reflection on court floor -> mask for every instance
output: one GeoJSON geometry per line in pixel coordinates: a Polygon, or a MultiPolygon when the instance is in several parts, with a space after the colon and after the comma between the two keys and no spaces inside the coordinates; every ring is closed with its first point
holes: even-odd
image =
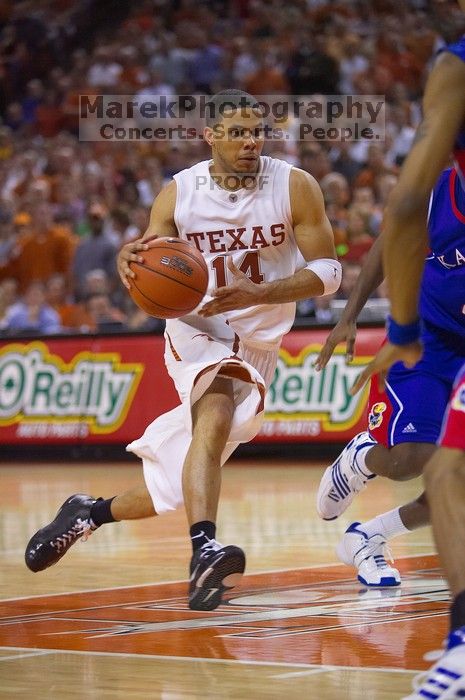
{"type": "Polygon", "coordinates": [[[224,605],[210,613],[191,612],[186,605],[186,583],[169,583],[4,601],[1,606],[0,646],[45,649],[101,651],[113,653],[227,659],[357,667],[381,667],[417,670],[429,667],[423,656],[433,648],[439,648],[446,631],[449,593],[433,556],[419,556],[397,561],[403,576],[403,586],[393,589],[366,589],[347,577],[347,567],[332,566],[250,575],[224,605]]]}

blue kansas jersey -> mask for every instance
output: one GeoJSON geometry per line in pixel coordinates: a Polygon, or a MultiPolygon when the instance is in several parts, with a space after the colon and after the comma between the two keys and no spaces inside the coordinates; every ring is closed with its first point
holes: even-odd
{"type": "Polygon", "coordinates": [[[444,171],[440,176],[432,195],[428,225],[431,252],[426,259],[420,298],[420,314],[427,327],[431,325],[439,331],[445,331],[452,343],[457,335],[465,342],[465,191],[457,174],[457,170],[453,168],[444,171]]]}
{"type": "MultiPolygon", "coordinates": [[[[454,151],[455,168],[444,171],[438,179],[431,198],[428,228],[431,251],[426,260],[421,289],[420,312],[424,325],[422,336],[424,350],[422,359],[413,369],[406,369],[402,363],[396,363],[388,373],[386,391],[382,396],[374,392],[376,377],[372,381],[369,429],[374,438],[388,447],[404,442],[435,443],[439,437],[444,414],[447,407],[455,377],[465,361],[465,130],[459,134],[454,151]]],[[[443,48],[465,62],[465,36],[460,41],[443,48]]]]}

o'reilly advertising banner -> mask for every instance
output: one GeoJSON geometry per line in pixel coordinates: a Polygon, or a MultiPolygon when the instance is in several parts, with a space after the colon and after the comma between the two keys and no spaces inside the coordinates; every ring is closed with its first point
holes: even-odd
{"type": "MultiPolygon", "coordinates": [[[[63,338],[0,343],[0,443],[5,444],[26,444],[87,442],[92,443],[127,443],[139,436],[155,417],[177,405],[178,398],[163,363],[164,342],[162,337],[128,336],[89,338],[63,338]]],[[[266,418],[257,441],[289,441],[334,442],[343,441],[365,427],[366,390],[355,397],[350,397],[349,390],[356,376],[373,355],[383,338],[383,329],[368,330],[362,328],[358,334],[356,359],[350,366],[346,365],[342,348],[337,350],[327,367],[320,373],[312,367],[327,331],[293,331],[285,337],[274,378],[266,400],[266,418]]]]}
{"type": "Polygon", "coordinates": [[[349,391],[357,376],[370,360],[383,340],[383,329],[360,329],[357,339],[357,355],[350,365],[346,365],[343,345],[338,347],[325,369],[317,373],[313,366],[328,331],[293,331],[285,337],[280,353],[276,373],[265,402],[266,416],[258,439],[277,441],[310,441],[333,442],[343,441],[357,432],[361,426],[365,429],[365,412],[368,395],[368,386],[353,398],[349,391]]]}

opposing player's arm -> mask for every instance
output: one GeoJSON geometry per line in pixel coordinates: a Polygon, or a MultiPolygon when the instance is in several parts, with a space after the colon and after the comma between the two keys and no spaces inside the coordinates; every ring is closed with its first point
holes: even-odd
{"type": "Polygon", "coordinates": [[[381,234],[373,244],[365,260],[355,285],[349,297],[340,319],[329,335],[314,364],[316,369],[320,370],[325,367],[333,353],[335,348],[339,343],[346,342],[346,362],[351,362],[353,358],[356,335],[356,321],[360,312],[371,295],[381,283],[383,279],[382,254],[383,238],[381,234]]]}
{"type": "Polygon", "coordinates": [[[143,262],[143,251],[150,249],[150,242],[158,238],[167,236],[176,237],[179,235],[175,225],[174,215],[176,200],[176,182],[173,180],[165,187],[160,192],[155,199],[151,210],[149,224],[145,232],[142,237],[134,241],[129,242],[122,247],[118,254],[117,263],[118,272],[123,283],[129,290],[130,286],[130,280],[135,277],[135,273],[131,270],[129,262],[143,262]]]}
{"type": "MultiPolygon", "coordinates": [[[[428,247],[427,214],[430,193],[441,171],[447,163],[457,136],[465,120],[465,63],[453,54],[444,52],[428,78],[423,103],[424,118],[418,129],[412,148],[402,168],[398,184],[391,194],[385,214],[383,257],[391,304],[391,314],[394,321],[402,326],[413,324],[418,317],[418,300],[425,255],[428,247]]],[[[389,342],[384,345],[358,378],[351,390],[354,395],[373,374],[379,374],[383,383],[386,372],[395,363],[401,360],[408,369],[418,362],[422,354],[422,347],[419,339],[414,340],[419,328],[413,325],[413,340],[404,344],[389,342]]]]}
{"type": "Polygon", "coordinates": [[[391,303],[391,312],[394,320],[401,324],[408,324],[416,319],[420,284],[428,245],[427,224],[427,212],[430,194],[440,173],[447,163],[456,137],[465,120],[465,63],[453,54],[444,53],[429,76],[423,102],[424,117],[418,128],[413,147],[403,165],[399,180],[389,199],[384,222],[384,268],[387,279],[391,303]]]}

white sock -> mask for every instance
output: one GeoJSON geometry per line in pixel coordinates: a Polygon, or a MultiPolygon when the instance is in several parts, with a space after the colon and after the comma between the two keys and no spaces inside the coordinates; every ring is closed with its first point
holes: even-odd
{"type": "Polygon", "coordinates": [[[355,468],[365,477],[369,477],[373,475],[373,472],[367,467],[366,462],[366,456],[371,449],[375,446],[372,444],[357,450],[356,456],[356,463],[355,468]]]}
{"type": "Polygon", "coordinates": [[[360,529],[370,537],[376,534],[381,534],[387,540],[391,539],[394,537],[411,532],[405,526],[402,521],[399,512],[399,507],[386,513],[380,515],[360,525],[360,529]]]}

